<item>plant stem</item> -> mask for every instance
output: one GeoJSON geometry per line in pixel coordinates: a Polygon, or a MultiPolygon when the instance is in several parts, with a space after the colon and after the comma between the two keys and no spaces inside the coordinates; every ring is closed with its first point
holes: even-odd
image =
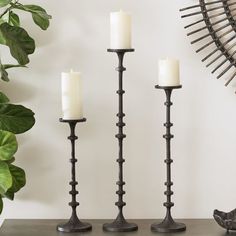
{"type": "Polygon", "coordinates": [[[12,2],[8,4],[10,4],[10,7],[6,8],[6,9],[0,16],[1,19],[2,17],[13,9],[14,9],[14,8],[18,3],[19,5],[18,1],[19,3],[19,0],[15,0],[12,4],[12,2]]]}
{"type": "Polygon", "coordinates": [[[19,2],[17,1],[13,2],[15,3],[10,3],[11,6],[6,9],[0,16],[1,19],[4,15],[6,15],[12,8],[13,10],[14,6],[19,2]]]}
{"type": "Polygon", "coordinates": [[[8,12],[10,8],[7,8],[0,16],[1,19],[6,13],[7,15],[7,11],[8,12]]]}

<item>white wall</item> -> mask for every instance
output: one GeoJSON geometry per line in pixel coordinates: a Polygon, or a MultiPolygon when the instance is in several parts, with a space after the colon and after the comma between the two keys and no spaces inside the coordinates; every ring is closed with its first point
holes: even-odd
{"type": "Polygon", "coordinates": [[[27,186],[18,194],[14,203],[6,201],[2,218],[69,218],[70,210],[67,204],[71,199],[68,193],[70,145],[66,138],[69,133],[68,126],[57,122],[61,115],[60,72],[73,68],[83,73],[84,95],[84,109],[88,122],[80,125],[77,131],[80,138],[77,147],[79,160],[78,164],[80,200],[79,214],[81,218],[112,218],[116,216],[117,210],[114,204],[117,198],[115,194],[117,175],[117,140],[113,137],[117,132],[116,122],[117,104],[117,74],[114,69],[117,65],[116,55],[105,52],[109,45],[109,13],[120,8],[133,12],[133,42],[136,52],[126,56],[125,63],[127,70],[125,74],[125,116],[127,140],[125,138],[125,160],[126,200],[125,214],[127,218],[159,218],[164,216],[165,210],[162,204],[165,200],[164,192],[165,170],[164,162],[165,154],[165,142],[162,136],[165,132],[163,125],[165,120],[164,93],[153,88],[157,81],[157,62],[159,58],[167,56],[179,58],[181,62],[181,78],[184,88],[175,92],[173,97],[174,103],[172,120],[174,124],[173,157],[174,203],[173,216],[181,218],[210,218],[215,208],[230,210],[235,207],[235,129],[234,124],[236,119],[235,102],[236,97],[232,88],[225,89],[222,81],[217,81],[200,61],[201,55],[195,54],[184,29],[185,22],[180,19],[179,8],[193,4],[199,1],[189,0],[162,1],[110,0],[95,1],[91,0],[50,1],[26,0],[22,2],[43,5],[53,17],[50,29],[46,32],[41,32],[26,16],[23,23],[37,40],[38,50],[31,58],[30,69],[14,69],[10,74],[12,79],[10,83],[1,82],[1,89],[7,93],[14,102],[24,104],[35,111],[37,123],[29,133],[19,136],[20,148],[17,154],[17,163],[27,171],[27,186]]]}

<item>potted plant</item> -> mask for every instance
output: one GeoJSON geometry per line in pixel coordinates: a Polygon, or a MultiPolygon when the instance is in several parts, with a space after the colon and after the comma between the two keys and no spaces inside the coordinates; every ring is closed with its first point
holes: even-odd
{"type": "MultiPolygon", "coordinates": [[[[15,165],[14,166],[15,157],[18,147],[16,136],[17,135],[25,132],[32,128],[35,123],[34,113],[29,109],[21,105],[11,104],[9,98],[0,90],[0,215],[3,209],[3,198],[7,198],[14,201],[14,196],[26,183],[25,173],[23,169],[15,165]]],[[[46,30],[49,26],[51,16],[41,7],[37,5],[24,5],[18,0],[0,0],[0,10],[3,10],[0,14],[0,44],[9,47],[11,56],[18,62],[15,64],[4,64],[2,59],[0,59],[0,79],[6,82],[9,82],[8,70],[15,67],[25,67],[29,62],[29,55],[34,53],[35,49],[35,42],[34,40],[21,25],[20,18],[17,14],[18,11],[28,12],[32,15],[33,22],[43,30],[46,30]]]]}

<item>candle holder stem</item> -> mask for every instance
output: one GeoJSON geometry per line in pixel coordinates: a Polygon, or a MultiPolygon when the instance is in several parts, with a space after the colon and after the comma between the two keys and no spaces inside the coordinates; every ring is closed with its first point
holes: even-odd
{"type": "Polygon", "coordinates": [[[79,183],[76,180],[76,164],[77,160],[75,156],[75,142],[78,138],[75,134],[75,130],[77,123],[86,121],[86,119],[74,120],[66,120],[60,119],[60,122],[65,122],[69,124],[70,128],[70,135],[68,138],[71,142],[71,157],[70,161],[72,165],[71,166],[71,180],[70,184],[72,188],[70,192],[68,192],[72,195],[72,200],[69,204],[70,207],[71,205],[72,210],[72,214],[68,222],[64,224],[61,224],[57,226],[57,230],[61,232],[71,233],[76,232],[82,232],[89,231],[93,228],[92,227],[89,223],[84,223],[79,220],[76,209],[79,204],[76,199],[78,192],[76,189],[76,185],[79,183]]]}
{"type": "Polygon", "coordinates": [[[163,204],[166,208],[166,216],[164,220],[159,224],[152,224],[151,226],[151,230],[157,232],[165,233],[172,232],[179,232],[184,231],[186,230],[186,226],[182,223],[176,223],[172,217],[171,213],[171,209],[174,205],[174,204],[171,200],[171,196],[174,194],[170,187],[174,184],[171,180],[171,164],[173,161],[171,158],[171,139],[175,137],[171,134],[171,128],[173,125],[170,118],[171,116],[171,107],[173,104],[171,101],[171,96],[173,89],[178,89],[182,87],[181,85],[179,86],[169,86],[171,87],[156,86],[157,89],[163,89],[165,92],[166,96],[166,100],[165,104],[166,108],[166,122],[164,125],[166,128],[166,134],[162,137],[166,139],[166,160],[165,160],[167,171],[167,180],[165,183],[167,190],[166,189],[165,194],[167,197],[167,201],[163,204]]]}
{"type": "Polygon", "coordinates": [[[123,208],[126,204],[123,199],[123,195],[125,194],[124,188],[123,187],[125,184],[123,176],[123,162],[124,164],[125,160],[123,157],[123,140],[126,136],[123,132],[123,128],[125,125],[123,119],[125,115],[123,111],[123,95],[125,92],[123,89],[123,73],[126,69],[123,65],[123,61],[125,53],[128,52],[132,52],[135,50],[133,49],[119,49],[115,50],[111,49],[108,49],[108,52],[113,52],[117,53],[119,62],[119,66],[115,69],[119,72],[119,88],[117,92],[119,96],[119,111],[117,115],[119,119],[118,123],[116,124],[118,128],[119,131],[116,137],[118,139],[119,147],[119,157],[117,161],[119,165],[119,179],[117,182],[118,187],[118,191],[116,193],[118,196],[118,200],[115,204],[118,208],[118,213],[117,217],[112,223],[108,223],[103,225],[103,229],[106,231],[113,232],[126,232],[135,231],[139,228],[136,224],[127,222],[123,214],[123,208]]]}

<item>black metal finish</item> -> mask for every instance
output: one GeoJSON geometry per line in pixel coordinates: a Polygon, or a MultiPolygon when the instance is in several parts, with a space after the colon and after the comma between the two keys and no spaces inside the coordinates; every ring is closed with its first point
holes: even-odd
{"type": "Polygon", "coordinates": [[[216,222],[223,228],[227,230],[227,232],[228,234],[230,230],[235,231],[236,231],[236,209],[235,209],[230,212],[227,213],[222,211],[216,210],[214,210],[213,216],[216,222]]]}
{"type": "Polygon", "coordinates": [[[236,36],[236,24],[235,20],[236,14],[235,15],[236,8],[233,7],[236,3],[235,1],[225,0],[220,0],[209,2],[205,0],[199,0],[199,4],[184,8],[179,10],[183,12],[186,11],[192,10],[194,11],[188,14],[182,15],[182,18],[200,15],[201,19],[196,19],[196,21],[186,26],[185,28],[189,28],[204,21],[205,26],[197,29],[195,29],[187,34],[188,36],[193,35],[197,35],[197,39],[192,41],[191,43],[194,44],[199,42],[203,45],[195,51],[198,53],[206,49],[210,46],[215,44],[215,49],[209,53],[207,50],[207,55],[202,60],[203,62],[211,58],[217,52],[221,53],[207,63],[207,67],[215,64],[213,63],[219,62],[211,72],[214,73],[223,67],[222,71],[217,75],[217,79],[226,76],[228,77],[225,86],[228,86],[236,76],[236,56],[235,58],[236,50],[236,44],[235,40],[236,36]],[[200,32],[204,32],[204,30],[208,30],[208,33],[200,37],[198,36],[200,32]],[[211,37],[211,41],[203,41],[203,39],[209,38],[211,37]],[[220,60],[224,56],[226,60],[220,61],[220,60]],[[209,8],[209,5],[213,5],[214,7],[209,8]],[[224,11],[217,11],[221,9],[224,11]],[[221,23],[227,21],[222,25],[221,23]],[[222,15],[226,15],[223,18],[222,15]],[[216,14],[209,13],[211,12],[216,14]]]}
{"type": "Polygon", "coordinates": [[[119,201],[114,204],[118,207],[119,212],[117,218],[111,223],[107,223],[103,225],[103,229],[106,231],[113,232],[126,232],[135,231],[139,228],[136,224],[132,223],[128,223],[125,219],[123,213],[123,208],[126,204],[123,200],[123,196],[125,193],[123,187],[125,184],[123,176],[123,164],[125,161],[123,157],[123,140],[126,136],[123,132],[123,128],[125,125],[123,119],[125,115],[123,111],[123,95],[125,92],[123,89],[123,73],[126,69],[123,65],[123,61],[125,53],[128,52],[132,52],[135,50],[133,49],[108,49],[108,52],[113,52],[117,53],[119,61],[119,65],[116,69],[119,73],[119,91],[118,89],[117,93],[119,96],[119,111],[117,115],[120,121],[116,124],[119,130],[119,133],[115,136],[118,140],[119,144],[119,157],[117,161],[119,165],[119,180],[117,183],[118,187],[118,191],[116,192],[118,196],[118,200],[119,201]]]}
{"type": "Polygon", "coordinates": [[[165,183],[167,190],[166,189],[165,194],[167,197],[167,201],[163,204],[166,208],[166,210],[167,210],[165,219],[159,224],[156,223],[151,225],[151,230],[155,232],[159,232],[163,233],[170,232],[179,232],[184,231],[186,230],[186,226],[182,223],[176,223],[173,219],[171,215],[171,208],[175,205],[173,204],[175,203],[171,202],[171,197],[173,194],[171,187],[174,184],[171,180],[171,164],[173,161],[171,158],[171,140],[174,136],[171,133],[171,128],[173,125],[170,120],[170,109],[173,103],[171,102],[171,98],[172,90],[175,89],[179,89],[183,86],[160,86],[156,85],[155,88],[164,90],[166,94],[166,99],[167,99],[165,103],[166,107],[166,122],[164,125],[166,128],[166,134],[163,136],[166,140],[166,158],[165,162],[167,167],[167,180],[165,183]]]}
{"type": "Polygon", "coordinates": [[[77,123],[84,122],[86,121],[85,117],[84,119],[76,120],[68,120],[60,119],[60,122],[64,122],[69,124],[71,133],[69,137],[68,138],[71,142],[72,151],[71,153],[71,157],[70,161],[72,165],[71,169],[72,181],[69,183],[72,187],[71,191],[69,192],[72,196],[72,201],[68,204],[70,205],[72,209],[72,213],[71,217],[67,223],[61,224],[57,226],[57,230],[61,232],[69,233],[90,231],[92,228],[91,224],[87,223],[84,223],[80,221],[77,215],[76,209],[79,204],[76,200],[76,196],[78,193],[77,189],[76,191],[76,186],[78,183],[76,180],[76,172],[75,165],[77,161],[76,157],[75,156],[75,142],[78,138],[75,134],[75,128],[77,124],[77,123]]]}

